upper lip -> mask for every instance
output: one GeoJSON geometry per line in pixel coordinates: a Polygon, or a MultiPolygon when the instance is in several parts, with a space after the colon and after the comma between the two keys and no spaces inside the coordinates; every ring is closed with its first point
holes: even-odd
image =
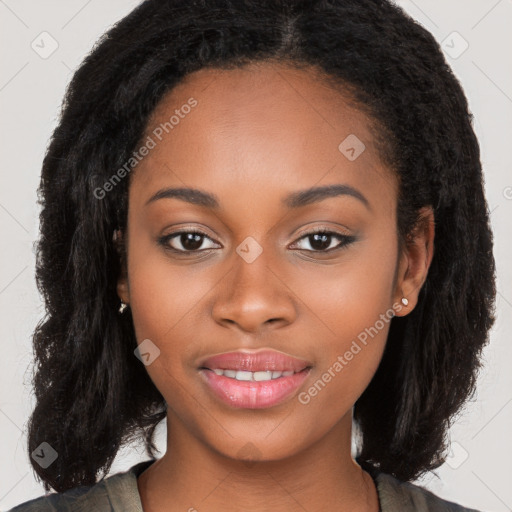
{"type": "Polygon", "coordinates": [[[310,362],[302,359],[296,358],[278,351],[266,349],[255,352],[247,351],[237,351],[219,354],[205,359],[200,363],[200,368],[233,370],[254,372],[261,371],[290,371],[299,372],[312,365],[310,362]]]}

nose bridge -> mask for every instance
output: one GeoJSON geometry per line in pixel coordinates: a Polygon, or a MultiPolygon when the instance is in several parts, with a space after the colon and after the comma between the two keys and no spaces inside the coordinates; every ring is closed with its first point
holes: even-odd
{"type": "MultiPolygon", "coordinates": [[[[272,266],[271,255],[272,250],[268,245],[264,248],[256,238],[252,236],[248,236],[235,248],[236,256],[234,256],[234,276],[232,285],[235,293],[243,292],[258,295],[263,293],[264,295],[271,291],[274,296],[276,291],[269,290],[276,284],[270,282],[270,273],[269,266],[272,266]]],[[[263,237],[257,237],[261,241],[263,237]]]]}
{"type": "Polygon", "coordinates": [[[275,323],[279,321],[284,324],[292,322],[295,314],[295,308],[291,297],[286,287],[277,275],[277,268],[270,248],[265,249],[253,236],[247,236],[235,249],[233,272],[228,274],[223,291],[216,299],[213,309],[213,314],[217,322],[231,324],[237,324],[241,329],[249,331],[256,331],[262,328],[265,323],[271,320],[275,323]]]}

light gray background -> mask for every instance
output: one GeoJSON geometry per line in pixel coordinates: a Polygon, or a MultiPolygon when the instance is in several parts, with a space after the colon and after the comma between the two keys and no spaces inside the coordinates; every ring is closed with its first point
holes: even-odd
{"type": "MultiPolygon", "coordinates": [[[[105,30],[133,9],[139,2],[134,0],[56,0],[41,2],[34,0],[0,0],[0,45],[2,49],[0,77],[1,144],[0,231],[1,256],[0,267],[0,448],[0,510],[6,510],[15,505],[43,494],[42,484],[36,482],[28,461],[25,428],[33,403],[30,386],[31,333],[44,311],[35,286],[33,242],[38,236],[38,209],[36,195],[41,165],[48,140],[55,125],[64,91],[73,71],[105,30]],[[48,58],[42,58],[31,46],[41,53],[52,49],[52,37],[59,46],[48,58]]],[[[443,44],[449,61],[465,89],[475,120],[474,126],[481,144],[487,195],[496,242],[495,251],[498,273],[497,321],[484,354],[485,366],[479,377],[477,395],[451,429],[452,449],[448,462],[420,482],[442,497],[482,510],[499,512],[512,510],[512,470],[510,466],[512,451],[512,388],[510,331],[512,327],[512,182],[510,145],[512,140],[512,77],[511,52],[512,0],[399,0],[402,6],[443,44]]],[[[133,464],[147,458],[140,446],[129,446],[120,452],[110,473],[126,470],[133,464]]],[[[157,444],[163,454],[165,450],[165,425],[160,424],[157,444]]]]}

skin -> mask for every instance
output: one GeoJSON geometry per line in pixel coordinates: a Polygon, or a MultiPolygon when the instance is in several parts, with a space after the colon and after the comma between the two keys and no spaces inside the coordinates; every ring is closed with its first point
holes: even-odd
{"type": "MultiPolygon", "coordinates": [[[[372,478],[353,461],[350,450],[352,407],[372,379],[384,351],[389,323],[307,404],[299,403],[298,393],[309,389],[365,329],[405,296],[410,303],[396,314],[405,316],[414,308],[433,256],[434,227],[432,209],[424,209],[426,221],[416,230],[410,244],[399,252],[396,225],[397,179],[381,160],[376,145],[372,120],[353,107],[347,96],[326,86],[314,69],[296,70],[285,65],[266,62],[235,70],[203,69],[190,75],[162,99],[149,121],[145,137],[192,97],[199,102],[144,158],[130,178],[125,271],[118,281],[118,296],[131,307],[138,343],[149,338],[161,352],[146,369],[167,403],[167,452],[137,479],[144,512],[197,510],[202,511],[310,511],[334,509],[341,511],[378,511],[378,497],[372,478]],[[312,372],[295,395],[280,405],[258,410],[233,408],[215,399],[199,375],[198,364],[203,358],[237,349],[271,348],[312,362],[312,372]],[[313,186],[347,184],[363,194],[369,206],[351,195],[336,196],[292,210],[280,202],[288,194],[313,186]],[[158,190],[168,187],[194,187],[216,195],[221,206],[217,211],[175,198],[164,198],[145,204],[158,190]],[[200,252],[177,255],[157,242],[159,237],[192,227],[206,234],[195,243],[200,252]],[[303,235],[316,226],[335,233],[326,243],[330,249],[341,245],[337,234],[356,236],[355,240],[338,250],[322,253],[320,244],[303,235]],[[337,147],[350,134],[355,134],[367,147],[353,162],[346,158],[337,147]],[[235,249],[250,235],[264,251],[250,264],[235,249]]],[[[167,247],[184,250],[179,236],[167,241],[167,247]]]]}

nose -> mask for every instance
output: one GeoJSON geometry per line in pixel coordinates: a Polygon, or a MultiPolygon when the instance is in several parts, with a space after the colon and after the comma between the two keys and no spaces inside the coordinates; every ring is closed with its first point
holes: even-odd
{"type": "Polygon", "coordinates": [[[225,327],[231,327],[235,326],[242,331],[254,334],[262,334],[270,328],[284,327],[291,324],[295,320],[297,313],[295,298],[291,290],[288,286],[286,273],[280,272],[278,265],[271,263],[264,250],[257,258],[252,261],[236,254],[234,258],[234,266],[223,280],[219,293],[215,300],[212,310],[214,320],[225,327]]]}

